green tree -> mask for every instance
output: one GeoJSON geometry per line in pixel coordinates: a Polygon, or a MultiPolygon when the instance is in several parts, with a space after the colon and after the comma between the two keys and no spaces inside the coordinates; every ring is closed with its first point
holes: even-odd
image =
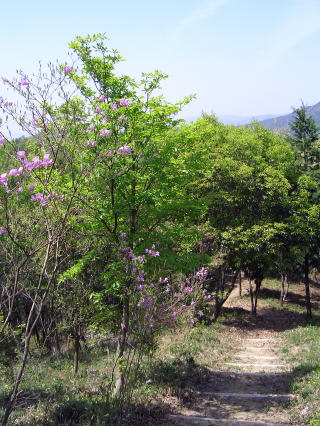
{"type": "MultiPolygon", "coordinates": [[[[307,219],[310,215],[313,217],[316,206],[319,202],[319,188],[320,150],[319,143],[320,129],[316,124],[314,119],[309,113],[303,102],[301,107],[294,110],[294,119],[290,126],[292,132],[292,136],[291,140],[294,148],[297,154],[297,164],[301,174],[305,174],[310,176],[318,182],[318,186],[310,185],[314,188],[309,187],[310,192],[306,193],[306,188],[303,184],[303,197],[304,201],[301,206],[302,211],[299,213],[300,205],[296,210],[296,216],[301,218],[301,214],[307,219]]],[[[315,258],[319,258],[318,242],[314,226],[311,228],[308,222],[305,222],[304,232],[301,236],[301,242],[305,248],[305,253],[302,267],[304,276],[307,317],[308,319],[312,318],[309,277],[310,272],[310,268],[314,262],[315,258]]],[[[313,225],[316,222],[312,221],[313,225]]]]}

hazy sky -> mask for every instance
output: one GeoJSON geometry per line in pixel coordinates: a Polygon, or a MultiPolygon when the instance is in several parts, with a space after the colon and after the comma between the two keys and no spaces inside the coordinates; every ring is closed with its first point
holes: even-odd
{"type": "Polygon", "coordinates": [[[197,93],[197,99],[185,109],[185,117],[200,115],[202,110],[219,114],[254,115],[269,113],[285,113],[291,111],[291,106],[298,106],[301,98],[308,106],[320,101],[320,54],[320,0],[160,0],[156,1],[136,0],[111,1],[107,0],[57,0],[53,1],[33,0],[2,0],[0,29],[1,49],[0,76],[12,77],[16,69],[23,69],[27,72],[36,71],[39,60],[45,62],[59,58],[64,61],[67,57],[68,43],[76,36],[102,32],[107,34],[110,40],[110,47],[119,49],[126,61],[121,67],[121,71],[133,76],[139,76],[141,72],[159,69],[170,76],[163,86],[166,97],[173,102],[188,94],[197,93]]]}

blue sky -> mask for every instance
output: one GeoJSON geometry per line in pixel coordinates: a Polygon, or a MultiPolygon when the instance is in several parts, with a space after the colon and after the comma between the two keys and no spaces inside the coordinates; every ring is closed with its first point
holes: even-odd
{"type": "Polygon", "coordinates": [[[185,109],[184,116],[190,117],[199,115],[202,110],[219,114],[250,115],[291,112],[291,106],[298,106],[301,98],[308,106],[320,101],[319,53],[320,45],[320,0],[164,0],[160,1],[132,0],[113,1],[105,0],[56,0],[51,2],[36,0],[14,0],[3,2],[1,6],[1,23],[0,28],[1,50],[0,76],[12,77],[16,69],[22,69],[29,73],[37,70],[39,59],[44,63],[59,58],[63,61],[67,59],[68,43],[76,36],[102,32],[108,35],[111,47],[119,49],[126,62],[121,65],[120,71],[136,77],[142,72],[160,69],[171,77],[163,85],[164,94],[169,100],[176,101],[189,94],[196,93],[198,98],[185,109]]]}

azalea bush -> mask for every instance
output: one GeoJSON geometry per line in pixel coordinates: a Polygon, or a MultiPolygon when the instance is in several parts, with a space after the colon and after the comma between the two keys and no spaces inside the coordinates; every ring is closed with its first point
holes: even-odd
{"type": "Polygon", "coordinates": [[[50,351],[52,335],[56,335],[56,345],[59,349],[59,323],[67,317],[75,330],[83,324],[87,327],[102,327],[118,336],[114,395],[123,392],[126,371],[123,367],[124,355],[131,340],[140,341],[188,315],[192,320],[195,307],[188,293],[190,286],[161,277],[189,273],[208,258],[204,255],[194,254],[191,249],[204,231],[199,225],[206,212],[206,204],[194,189],[197,182],[207,178],[202,161],[209,151],[209,144],[197,149],[178,135],[175,130],[180,121],[174,117],[192,97],[172,105],[156,94],[165,75],[159,72],[143,74],[140,81],[116,74],[114,68],[121,59],[119,52],[107,49],[103,35],[86,38],[77,37],[70,45],[73,53],[71,64],[49,65],[47,72],[40,69],[39,75],[27,76],[21,72],[16,80],[2,79],[5,87],[19,95],[19,106],[2,98],[1,107],[5,114],[15,120],[30,137],[13,141],[2,125],[0,143],[3,152],[1,186],[0,236],[4,257],[1,309],[5,314],[3,329],[17,319],[18,306],[23,305],[26,315],[18,319],[24,331],[24,354],[5,416],[6,423],[14,404],[27,362],[31,337],[35,334],[39,341],[39,324],[46,324],[43,341],[50,351]],[[68,307],[61,299],[67,290],[75,296],[68,307]],[[156,260],[156,271],[150,272],[147,258],[156,260]],[[88,280],[89,270],[96,270],[96,275],[88,280]],[[88,305],[83,309],[84,299],[88,305]],[[151,248],[154,243],[160,248],[151,248]]]}

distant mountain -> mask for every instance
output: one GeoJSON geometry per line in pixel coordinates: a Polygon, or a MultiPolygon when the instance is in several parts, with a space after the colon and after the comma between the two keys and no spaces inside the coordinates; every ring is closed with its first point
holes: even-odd
{"type": "MultiPolygon", "coordinates": [[[[269,114],[253,116],[228,115],[225,115],[215,114],[219,121],[227,125],[232,125],[239,126],[243,125],[248,124],[254,120],[261,121],[276,117],[278,116],[274,114],[273,115],[269,114]]],[[[188,124],[189,123],[193,121],[195,121],[201,117],[199,116],[190,116],[188,117],[184,117],[184,118],[188,124]]]]}
{"type": "MultiPolygon", "coordinates": [[[[262,125],[269,128],[271,130],[279,129],[283,129],[284,130],[289,129],[290,124],[293,120],[294,118],[294,114],[293,112],[286,115],[278,116],[271,118],[263,120],[259,120],[262,125]]],[[[320,102],[312,106],[306,107],[307,110],[310,115],[314,118],[317,125],[320,126],[320,102]]]]}
{"type": "Polygon", "coordinates": [[[253,121],[253,120],[262,121],[276,117],[278,116],[276,115],[264,114],[266,115],[248,116],[227,115],[217,115],[218,119],[223,123],[228,125],[231,124],[238,126],[247,124],[253,121]]]}

